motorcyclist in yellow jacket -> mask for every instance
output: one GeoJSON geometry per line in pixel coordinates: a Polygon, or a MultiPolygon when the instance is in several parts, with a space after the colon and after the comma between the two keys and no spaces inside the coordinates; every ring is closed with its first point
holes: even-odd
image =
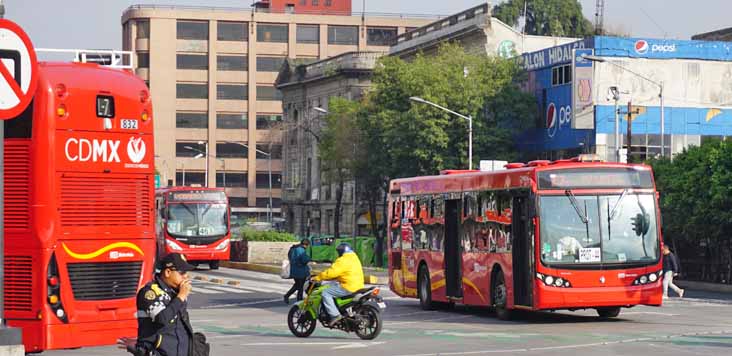
{"type": "Polygon", "coordinates": [[[364,288],[364,277],[361,263],[357,255],[347,243],[342,243],[336,247],[339,256],[330,267],[313,278],[314,282],[329,280],[337,280],[340,285],[334,285],[324,290],[322,294],[322,299],[327,312],[330,318],[329,326],[334,326],[342,317],[335,303],[335,298],[352,294],[360,289],[364,288]]]}

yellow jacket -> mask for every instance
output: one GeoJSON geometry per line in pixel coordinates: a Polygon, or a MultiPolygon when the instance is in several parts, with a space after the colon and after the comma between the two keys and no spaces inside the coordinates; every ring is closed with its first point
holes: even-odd
{"type": "Polygon", "coordinates": [[[325,280],[336,280],[340,283],[341,287],[350,292],[354,292],[360,289],[364,288],[364,277],[361,263],[356,253],[348,252],[335,260],[331,267],[317,275],[315,279],[318,281],[325,280]]]}

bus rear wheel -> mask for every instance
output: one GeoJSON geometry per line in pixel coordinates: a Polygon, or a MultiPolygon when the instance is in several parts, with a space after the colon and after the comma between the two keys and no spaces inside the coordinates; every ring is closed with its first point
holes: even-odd
{"type": "Polygon", "coordinates": [[[418,296],[420,301],[420,305],[423,310],[435,310],[435,304],[432,300],[431,291],[431,283],[429,273],[426,267],[422,266],[419,270],[418,275],[418,296]]]}
{"type": "Polygon", "coordinates": [[[209,267],[211,270],[215,270],[219,269],[220,261],[216,260],[214,261],[209,261],[209,267]]]}
{"type": "Polygon", "coordinates": [[[620,312],[620,307],[606,307],[602,308],[597,308],[596,310],[600,318],[606,319],[607,318],[613,318],[618,316],[620,312]]]}
{"type": "Polygon", "coordinates": [[[496,314],[499,320],[511,320],[512,315],[512,311],[507,308],[507,288],[505,283],[505,279],[503,273],[499,271],[495,276],[495,281],[493,282],[492,295],[496,314]]]}

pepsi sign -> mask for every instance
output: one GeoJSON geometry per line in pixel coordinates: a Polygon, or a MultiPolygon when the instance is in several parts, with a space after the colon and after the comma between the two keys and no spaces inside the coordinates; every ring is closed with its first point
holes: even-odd
{"type": "Polygon", "coordinates": [[[546,121],[547,135],[549,138],[553,138],[559,130],[571,123],[572,114],[572,110],[571,105],[563,106],[558,109],[554,103],[550,103],[547,108],[546,115],[546,121]]]}
{"type": "Polygon", "coordinates": [[[669,43],[649,44],[649,42],[645,40],[637,40],[634,45],[636,53],[642,55],[646,54],[650,51],[652,53],[672,53],[676,52],[676,43],[669,43]]]}
{"type": "Polygon", "coordinates": [[[635,44],[635,52],[639,54],[645,54],[648,52],[649,46],[648,42],[644,40],[637,40],[635,44]]]}

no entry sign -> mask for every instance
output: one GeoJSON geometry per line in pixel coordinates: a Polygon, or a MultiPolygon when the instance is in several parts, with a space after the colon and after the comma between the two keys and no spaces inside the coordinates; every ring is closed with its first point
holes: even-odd
{"type": "Polygon", "coordinates": [[[38,68],[36,55],[29,37],[16,23],[0,18],[0,120],[5,120],[13,118],[21,114],[32,100],[38,80],[38,68]]]}

